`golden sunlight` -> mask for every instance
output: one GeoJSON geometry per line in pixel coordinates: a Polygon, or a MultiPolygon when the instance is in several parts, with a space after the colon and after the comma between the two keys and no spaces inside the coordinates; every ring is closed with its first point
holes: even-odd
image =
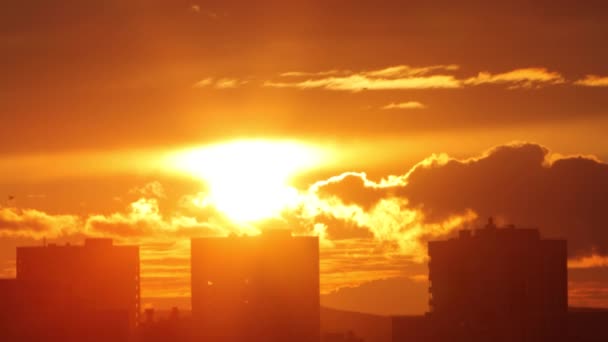
{"type": "Polygon", "coordinates": [[[171,166],[200,178],[209,184],[209,192],[200,206],[212,205],[234,222],[245,223],[278,216],[283,210],[297,205],[299,196],[298,191],[288,182],[296,174],[319,165],[322,159],[321,150],[301,143],[289,141],[255,140],[239,140],[230,142],[192,149],[181,152],[171,158],[171,166]]]}

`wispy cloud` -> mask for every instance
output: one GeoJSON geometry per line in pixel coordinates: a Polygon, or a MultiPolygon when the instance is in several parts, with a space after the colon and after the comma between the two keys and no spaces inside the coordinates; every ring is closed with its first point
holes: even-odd
{"type": "Polygon", "coordinates": [[[317,72],[307,72],[293,71],[281,74],[281,78],[290,78],[286,80],[267,80],[263,85],[269,87],[307,89],[321,89],[358,92],[364,90],[431,89],[455,89],[467,86],[478,86],[488,84],[505,84],[509,89],[522,88],[538,88],[544,86],[565,83],[565,78],[559,73],[538,67],[522,68],[500,73],[480,72],[476,76],[465,78],[459,77],[453,73],[458,70],[460,66],[452,64],[415,67],[406,65],[390,66],[386,68],[356,72],[345,70],[333,70],[317,72]]]}
{"type": "Polygon", "coordinates": [[[321,71],[317,72],[294,71],[285,72],[280,74],[281,77],[299,77],[320,76],[325,76],[334,75],[349,74],[352,72],[348,71],[343,71],[334,69],[334,70],[321,71]]]}
{"type": "Polygon", "coordinates": [[[578,80],[574,82],[575,85],[591,87],[608,87],[608,76],[588,75],[587,75],[582,79],[578,80]]]}
{"type": "Polygon", "coordinates": [[[420,102],[416,101],[406,101],[408,102],[395,103],[391,103],[382,107],[382,109],[388,110],[391,109],[423,109],[427,107],[427,106],[420,102]]]}
{"type": "Polygon", "coordinates": [[[192,4],[189,8],[190,11],[195,14],[202,15],[203,15],[211,19],[216,19],[219,17],[218,13],[208,10],[203,9],[200,5],[196,4],[192,4]]]}
{"type": "Polygon", "coordinates": [[[592,255],[581,257],[576,259],[572,259],[568,261],[568,268],[585,268],[604,267],[608,267],[608,256],[604,256],[597,254],[592,254],[592,255]]]}
{"type": "Polygon", "coordinates": [[[454,76],[437,73],[443,71],[452,71],[458,69],[458,65],[437,65],[421,67],[413,67],[405,65],[398,65],[374,70],[355,72],[347,70],[333,70],[317,72],[309,72],[293,71],[281,74],[282,78],[309,78],[304,80],[265,81],[263,86],[281,88],[292,88],[307,89],[318,88],[331,90],[356,92],[364,90],[418,89],[439,88],[457,88],[462,85],[454,76]]]}
{"type": "Polygon", "coordinates": [[[241,85],[246,83],[246,81],[242,81],[234,78],[224,78],[217,80],[215,83],[215,87],[221,89],[235,88],[241,85]]]}
{"type": "Polygon", "coordinates": [[[494,74],[487,72],[480,72],[477,76],[466,79],[464,83],[468,85],[497,84],[507,84],[510,89],[519,88],[527,88],[540,87],[546,85],[551,85],[564,83],[565,79],[560,73],[547,70],[546,68],[536,68],[521,68],[506,72],[494,74]]]}
{"type": "MultiPolygon", "coordinates": [[[[294,70],[280,73],[277,77],[260,81],[259,86],[275,88],[315,89],[356,92],[366,91],[428,89],[457,89],[495,84],[504,86],[508,89],[536,89],[548,86],[564,84],[593,87],[608,87],[608,76],[601,76],[590,74],[581,79],[574,81],[568,81],[560,72],[550,70],[544,67],[535,67],[517,68],[509,71],[499,72],[482,71],[473,76],[466,77],[456,73],[460,70],[460,65],[452,64],[442,64],[425,66],[396,65],[378,69],[358,71],[335,69],[316,71],[302,71],[294,70]]],[[[209,78],[202,79],[193,85],[194,88],[212,87],[218,89],[225,89],[236,88],[249,82],[248,80],[231,77],[209,78]]],[[[412,103],[408,105],[393,104],[383,107],[383,109],[402,109],[425,108],[412,103]]]]}
{"type": "Polygon", "coordinates": [[[247,81],[236,78],[221,78],[217,79],[211,78],[205,78],[193,84],[193,88],[198,88],[213,87],[219,89],[227,89],[236,88],[247,83],[247,81]]]}
{"type": "Polygon", "coordinates": [[[213,79],[211,78],[206,78],[197,82],[192,86],[195,88],[201,88],[209,86],[213,84],[213,79]]]}
{"type": "Polygon", "coordinates": [[[365,90],[385,90],[408,89],[452,88],[457,88],[462,85],[454,76],[448,75],[436,75],[394,78],[380,78],[372,77],[362,74],[354,74],[349,76],[337,77],[331,77],[316,79],[312,79],[296,82],[282,82],[266,81],[263,86],[281,88],[291,88],[308,89],[319,88],[331,90],[359,92],[365,90]]]}
{"type": "Polygon", "coordinates": [[[415,67],[404,65],[392,66],[380,69],[364,72],[362,73],[371,77],[403,77],[423,75],[438,71],[454,71],[459,69],[459,66],[453,64],[451,65],[436,65],[420,67],[415,67]]]}

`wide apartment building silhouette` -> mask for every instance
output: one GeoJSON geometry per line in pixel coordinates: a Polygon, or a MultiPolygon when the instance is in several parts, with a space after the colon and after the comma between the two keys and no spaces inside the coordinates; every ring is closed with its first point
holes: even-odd
{"type": "Polygon", "coordinates": [[[568,317],[567,260],[567,244],[565,240],[541,239],[538,229],[519,229],[512,226],[498,229],[491,219],[485,227],[477,230],[461,230],[457,238],[441,241],[428,242],[430,311],[425,317],[395,317],[393,323],[395,340],[402,341],[541,341],[562,341],[566,338],[568,317]]]}
{"type": "Polygon", "coordinates": [[[267,341],[318,342],[320,334],[319,250],[317,237],[294,237],[289,231],[267,230],[262,235],[253,237],[248,236],[213,238],[200,238],[191,240],[191,263],[192,317],[198,335],[208,341],[267,341]]]}
{"type": "Polygon", "coordinates": [[[42,246],[18,247],[16,266],[17,276],[15,280],[6,281],[5,288],[10,287],[13,302],[10,308],[11,317],[4,317],[5,333],[17,341],[25,340],[64,341],[125,341],[131,336],[138,322],[140,309],[139,246],[114,246],[111,239],[86,239],[83,246],[50,244],[42,246]]]}

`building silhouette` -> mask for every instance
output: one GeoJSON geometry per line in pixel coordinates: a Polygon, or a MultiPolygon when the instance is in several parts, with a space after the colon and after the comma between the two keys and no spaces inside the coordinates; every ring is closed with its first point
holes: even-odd
{"type": "Polygon", "coordinates": [[[193,326],[190,317],[185,318],[180,313],[178,308],[174,307],[166,317],[156,317],[155,309],[149,308],[145,310],[145,317],[138,328],[139,331],[137,341],[144,342],[183,342],[198,341],[191,334],[193,326]]]}
{"type": "Polygon", "coordinates": [[[358,337],[353,331],[348,331],[346,332],[330,332],[324,333],[321,339],[321,342],[365,342],[363,338],[358,337]]]}
{"type": "Polygon", "coordinates": [[[0,279],[0,341],[11,341],[16,339],[17,333],[15,326],[18,322],[15,315],[20,309],[22,305],[19,300],[18,291],[19,289],[17,279],[0,279]]]}
{"type": "Polygon", "coordinates": [[[289,231],[271,230],[264,232],[261,236],[251,237],[198,238],[191,241],[191,259],[192,317],[199,336],[211,341],[320,341],[319,249],[317,237],[292,237],[289,231]]]}
{"type": "Polygon", "coordinates": [[[114,246],[111,239],[87,239],[83,246],[49,244],[49,245],[17,248],[17,277],[9,285],[13,298],[18,304],[7,308],[12,315],[4,321],[14,341],[127,341],[133,333],[139,321],[140,300],[139,275],[139,246],[114,246]]]}
{"type": "Polygon", "coordinates": [[[428,243],[430,295],[430,312],[437,321],[466,335],[497,341],[556,341],[566,334],[568,302],[567,281],[567,244],[565,240],[551,240],[541,239],[538,229],[517,229],[512,226],[500,229],[490,219],[485,228],[473,231],[461,230],[458,238],[444,241],[432,241],[428,243]]]}
{"type": "Polygon", "coordinates": [[[568,309],[567,272],[567,244],[565,240],[541,239],[538,229],[519,229],[512,226],[498,229],[491,218],[485,228],[474,230],[460,230],[458,237],[443,241],[432,241],[428,243],[429,271],[430,312],[424,317],[397,317],[393,319],[395,340],[443,341],[564,341],[567,334],[568,309]]]}
{"type": "MultiPolygon", "coordinates": [[[[33,341],[65,342],[190,341],[236,342],[247,341],[277,342],[362,341],[360,337],[335,328],[320,336],[319,246],[317,237],[294,237],[287,231],[271,230],[255,236],[191,239],[191,286],[192,314],[184,316],[174,307],[166,318],[155,319],[153,309],[146,310],[146,319],[140,319],[139,276],[139,246],[114,246],[111,239],[86,239],[83,246],[49,245],[17,248],[17,278],[0,280],[0,341],[16,342],[33,341]]],[[[490,221],[483,229],[460,231],[457,237],[447,240],[429,242],[429,272],[430,312],[419,316],[395,316],[389,321],[393,342],[560,341],[592,342],[608,341],[608,310],[568,308],[567,291],[566,241],[542,239],[536,229],[498,228],[490,221]]],[[[358,319],[353,331],[365,323],[358,319]]]]}
{"type": "Polygon", "coordinates": [[[391,316],[392,342],[449,342],[454,340],[449,337],[444,340],[439,339],[447,333],[438,331],[438,327],[435,327],[428,314],[426,315],[411,315],[391,316]]]}
{"type": "Polygon", "coordinates": [[[568,333],[569,341],[576,342],[601,342],[608,341],[608,309],[578,308],[570,308],[568,315],[568,333]]]}

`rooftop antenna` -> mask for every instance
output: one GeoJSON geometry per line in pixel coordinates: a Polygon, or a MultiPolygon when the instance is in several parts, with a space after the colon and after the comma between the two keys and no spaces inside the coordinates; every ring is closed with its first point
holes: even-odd
{"type": "Polygon", "coordinates": [[[492,218],[491,215],[488,219],[488,222],[485,227],[487,229],[495,229],[497,228],[494,222],[493,216],[492,218]]]}

